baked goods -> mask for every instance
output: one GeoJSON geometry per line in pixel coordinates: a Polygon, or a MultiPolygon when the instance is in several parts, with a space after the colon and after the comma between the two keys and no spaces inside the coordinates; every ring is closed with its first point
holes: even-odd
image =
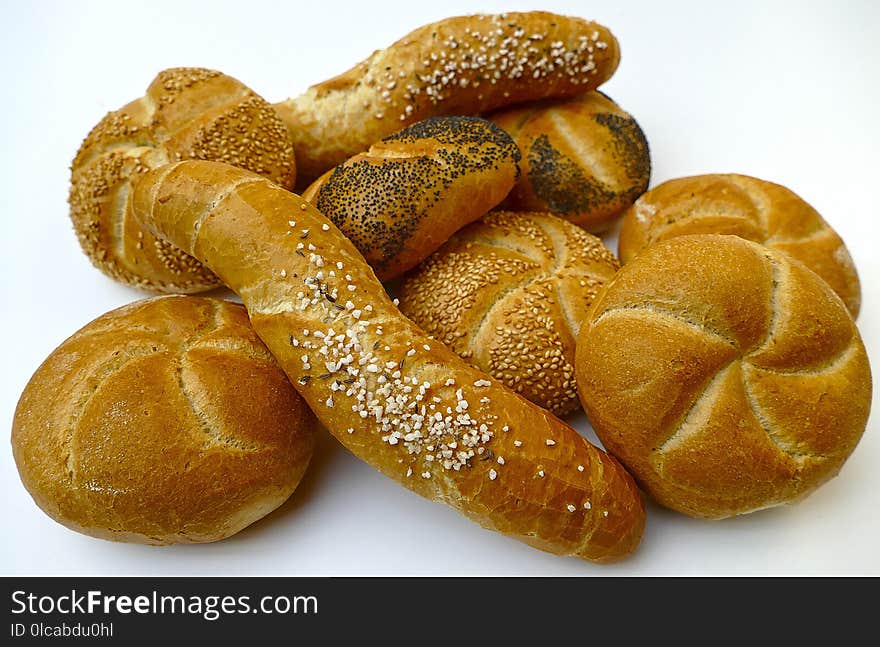
{"type": "Polygon", "coordinates": [[[110,277],[131,286],[154,292],[197,292],[220,285],[216,277],[190,257],[141,229],[132,217],[129,202],[132,181],[146,171],[172,161],[191,158],[225,161],[261,174],[289,188],[295,181],[294,150],[286,128],[268,103],[238,81],[216,71],[198,68],[175,68],[160,72],[147,89],[146,95],[105,116],[84,140],[73,162],[69,199],[71,220],[82,248],[94,265],[110,277]]]}
{"type": "Polygon", "coordinates": [[[658,241],[685,234],[734,234],[786,253],[802,262],[824,279],[843,300],[854,318],[858,315],[861,300],[859,280],[851,257],[843,241],[815,209],[787,188],[764,180],[737,174],[711,174],[670,180],[646,192],[624,215],[619,241],[619,255],[622,263],[628,263],[643,247],[658,241]]]}
{"type": "Polygon", "coordinates": [[[404,278],[398,291],[401,311],[467,361],[535,403],[561,416],[579,407],[574,371],[575,339],[597,290],[619,269],[616,259],[600,240],[559,217],[544,213],[519,213],[499,211],[491,213],[455,234],[447,243],[404,278]]]}
{"type": "Polygon", "coordinates": [[[443,244],[453,232],[482,216],[507,195],[518,177],[520,153],[510,136],[491,122],[473,117],[450,116],[423,120],[387,137],[364,153],[352,157],[311,185],[304,195],[351,240],[382,280],[393,278],[414,266],[443,244]]]}
{"type": "Polygon", "coordinates": [[[404,126],[438,115],[475,115],[515,103],[549,97],[570,96],[592,90],[611,77],[619,62],[618,42],[604,26],[583,19],[534,11],[522,13],[452,17],[417,29],[342,74],[308,89],[303,95],[274,105],[290,129],[296,149],[301,186],[305,186],[330,168],[404,126]]]}
{"type": "Polygon", "coordinates": [[[510,133],[522,152],[522,175],[503,207],[515,211],[549,211],[593,232],[603,231],[648,188],[651,166],[647,140],[635,119],[602,92],[592,91],[575,97],[535,102],[512,107],[491,114],[489,118],[510,133]]]}
{"type": "Polygon", "coordinates": [[[47,515],[75,531],[106,539],[154,544],[215,541],[230,536],[275,509],[294,491],[308,464],[312,451],[314,418],[249,324],[245,309],[238,305],[215,299],[168,296],[133,303],[99,317],[61,344],[36,371],[23,393],[15,413],[12,434],[13,453],[24,485],[47,515]]]}
{"type": "Polygon", "coordinates": [[[472,367],[439,342],[434,341],[399,312],[354,246],[310,204],[259,176],[215,162],[186,161],[149,173],[134,187],[134,210],[142,223],[205,263],[242,297],[255,329],[322,423],[347,448],[379,471],[425,497],[449,504],[478,523],[548,551],[601,561],[622,558],[637,546],[644,526],[644,504],[631,478],[616,461],[586,441],[569,426],[472,367]],[[296,253],[300,240],[313,246],[296,253]]]}
{"type": "Polygon", "coordinates": [[[645,249],[619,272],[593,304],[578,338],[576,371],[581,401],[604,446],[624,463],[648,493],[664,505],[696,517],[721,518],[793,501],[809,493],[838,472],[865,429],[871,398],[871,379],[867,357],[855,324],[841,301],[817,275],[787,255],[733,235],[689,235],[662,241],[645,249]]]}

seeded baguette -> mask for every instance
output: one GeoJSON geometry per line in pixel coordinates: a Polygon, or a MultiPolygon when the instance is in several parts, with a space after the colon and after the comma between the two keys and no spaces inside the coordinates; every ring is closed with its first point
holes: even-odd
{"type": "Polygon", "coordinates": [[[511,191],[519,175],[520,150],[508,134],[490,121],[468,116],[447,116],[424,120],[393,134],[370,147],[369,151],[350,158],[312,184],[303,195],[328,217],[359,250],[381,280],[389,280],[412,268],[441,246],[456,231],[484,215],[511,191]]]}
{"type": "Polygon", "coordinates": [[[552,97],[572,96],[594,89],[609,79],[619,63],[619,43],[606,27],[583,19],[536,11],[530,12],[454,17],[418,28],[387,48],[379,51],[342,74],[312,87],[298,97],[274,105],[290,129],[296,150],[300,186],[305,186],[332,167],[402,127],[433,116],[456,114],[474,115],[516,103],[552,97]]]}
{"type": "Polygon", "coordinates": [[[447,503],[478,523],[550,552],[599,561],[613,561],[629,554],[637,547],[644,525],[644,506],[633,480],[614,459],[590,444],[572,428],[464,362],[449,349],[429,337],[399,312],[355,247],[309,203],[258,176],[220,163],[187,161],[146,174],[134,190],[135,211],[142,224],[205,263],[241,296],[259,335],[325,427],[355,455],[404,486],[432,500],[447,503]]]}

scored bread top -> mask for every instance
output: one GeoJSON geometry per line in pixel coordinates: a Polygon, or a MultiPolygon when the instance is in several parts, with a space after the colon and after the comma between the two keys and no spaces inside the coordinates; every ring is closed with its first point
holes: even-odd
{"type": "Polygon", "coordinates": [[[401,127],[432,116],[462,114],[475,115],[510,104],[553,96],[570,96],[591,90],[610,78],[618,64],[620,55],[617,41],[608,29],[592,21],[539,11],[454,17],[418,28],[385,49],[379,51],[341,75],[314,86],[298,97],[275,105],[289,126],[295,143],[301,178],[310,182],[327,170],[401,127]]]}
{"type": "Polygon", "coordinates": [[[173,161],[192,158],[222,161],[254,171],[290,188],[296,178],[293,148],[286,129],[270,105],[243,84],[217,71],[198,68],[175,68],[161,71],[147,89],[146,95],[105,116],[86,137],[73,160],[69,199],[71,220],[82,248],[96,267],[112,278],[137,288],[157,292],[197,292],[217,286],[219,279],[191,257],[142,229],[134,219],[128,202],[132,182],[147,171],[173,161]]]}
{"type": "Polygon", "coordinates": [[[866,353],[857,329],[843,303],[817,275],[785,254],[730,235],[687,235],[666,240],[649,247],[621,269],[593,305],[578,338],[577,375],[582,402],[604,446],[625,463],[647,491],[663,504],[695,516],[719,518],[787,502],[805,495],[836,474],[863,434],[871,401],[871,378],[866,353]]]}
{"type": "Polygon", "coordinates": [[[496,211],[465,228],[403,279],[399,291],[401,311],[476,367],[492,375],[523,396],[561,416],[579,407],[574,371],[575,339],[595,294],[618,270],[617,260],[598,238],[552,214],[496,211]]]}
{"type": "Polygon", "coordinates": [[[313,416],[249,324],[246,311],[239,305],[216,299],[168,296],[136,302],[102,315],[67,339],[45,360],[28,383],[17,406],[12,431],[13,452],[23,482],[39,506],[58,522],[85,534],[113,540],[157,544],[212,541],[232,535],[281,504],[296,487],[311,457],[313,416]]]}
{"type": "Polygon", "coordinates": [[[492,113],[489,118],[510,133],[522,152],[522,176],[502,207],[516,211],[549,211],[593,232],[605,230],[648,187],[651,167],[647,140],[635,119],[600,91],[593,91],[575,97],[526,103],[492,113]]]}
{"type": "Polygon", "coordinates": [[[861,298],[860,282],[852,259],[842,239],[814,208],[786,187],[760,179],[736,174],[710,174],[670,180],[643,194],[624,215],[619,240],[619,255],[622,263],[627,263],[643,248],[658,241],[689,234],[733,234],[786,253],[803,263],[825,280],[842,299],[853,316],[858,317],[861,298]]]}

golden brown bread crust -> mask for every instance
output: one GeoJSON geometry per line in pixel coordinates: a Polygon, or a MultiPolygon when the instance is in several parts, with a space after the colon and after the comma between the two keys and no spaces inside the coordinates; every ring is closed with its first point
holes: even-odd
{"type": "Polygon", "coordinates": [[[622,264],[628,263],[641,249],[655,242],[686,234],[733,234],[789,254],[822,277],[843,300],[853,317],[858,317],[861,299],[860,285],[855,266],[843,241],[815,209],[790,190],[778,184],[739,174],[711,174],[670,180],[646,192],[624,215],[619,240],[619,253],[622,264]]]}
{"type": "Polygon", "coordinates": [[[644,488],[664,505],[696,517],[721,518],[793,501],[808,494],[837,473],[864,431],[871,403],[871,379],[867,356],[854,322],[839,297],[807,267],[778,251],[729,235],[687,235],[650,246],[621,269],[595,301],[579,335],[576,368],[581,400],[605,448],[621,459],[644,488]]]}
{"type": "Polygon", "coordinates": [[[353,242],[381,280],[391,279],[410,269],[442,245],[452,233],[485,214],[509,193],[519,174],[519,150],[508,134],[491,122],[473,117],[450,116],[424,120],[387,137],[364,153],[354,156],[320,178],[306,190],[313,204],[353,242]]]}
{"type": "Polygon", "coordinates": [[[522,176],[502,207],[516,211],[550,211],[594,233],[605,229],[648,188],[651,166],[647,140],[635,119],[602,93],[595,91],[570,98],[529,103],[495,112],[489,118],[510,133],[522,152],[522,176]]]}
{"type": "Polygon", "coordinates": [[[325,427],[357,456],[416,493],[451,506],[483,525],[548,551],[600,561],[619,559],[636,548],[644,527],[644,509],[637,487],[619,464],[564,423],[473,368],[401,315],[355,247],[309,203],[255,175],[219,163],[183,162],[146,175],[135,188],[134,205],[139,220],[207,264],[243,298],[255,328],[325,427]],[[301,254],[295,250],[302,239],[314,247],[301,254]]]}
{"type": "Polygon", "coordinates": [[[294,491],[308,464],[312,452],[314,417],[254,332],[242,306],[215,299],[168,296],[136,302],[103,315],[70,337],[38,368],[23,393],[16,409],[12,432],[13,454],[24,484],[38,505],[52,518],[75,531],[110,540],[162,544],[215,541],[230,536],[275,509],[294,491]]]}
{"type": "Polygon", "coordinates": [[[552,214],[496,211],[465,228],[403,279],[398,292],[401,312],[476,367],[494,377],[524,397],[560,416],[579,407],[574,367],[576,337],[596,292],[614,275],[620,265],[598,238],[552,214]]]}
{"type": "Polygon", "coordinates": [[[219,72],[198,68],[175,68],[162,71],[150,85],[145,96],[105,116],[84,140],[73,162],[69,199],[71,220],[83,250],[98,269],[118,281],[147,291],[192,293],[215,287],[220,283],[213,274],[190,257],[141,229],[131,214],[129,199],[131,182],[146,171],[172,161],[193,158],[226,162],[261,174],[289,188],[294,184],[296,171],[292,144],[285,126],[269,104],[240,82],[219,72]]]}
{"type": "Polygon", "coordinates": [[[570,96],[592,90],[612,76],[621,57],[616,39],[604,26],[583,19],[535,11],[531,12],[454,17],[420,27],[339,76],[312,87],[299,97],[274,105],[293,135],[302,187],[332,167],[398,129],[429,117],[457,114],[474,115],[516,103],[549,97],[570,96]]]}

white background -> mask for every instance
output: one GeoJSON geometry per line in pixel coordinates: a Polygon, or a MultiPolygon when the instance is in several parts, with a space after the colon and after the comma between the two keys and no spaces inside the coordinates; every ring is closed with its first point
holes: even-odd
{"type": "MultiPolygon", "coordinates": [[[[18,396],[38,364],[63,340],[98,315],[145,295],[111,282],[91,266],[77,246],[67,215],[68,166],[82,138],[105,113],[141,95],[157,71],[171,66],[202,66],[223,70],[275,102],[343,70],[423,23],[462,13],[545,8],[599,20],[615,33],[622,46],[622,64],[604,90],[637,118],[649,139],[653,161],[652,186],[672,177],[707,172],[743,172],[787,185],[813,204],[846,240],[860,272],[864,299],[859,325],[876,371],[880,364],[880,320],[877,192],[880,187],[880,2],[622,2],[519,2],[262,2],[254,0],[227,2],[19,2],[0,0],[0,64],[2,68],[0,195],[2,202],[2,337],[5,341],[0,399],[0,422],[8,434],[18,396]]],[[[111,543],[79,535],[51,521],[33,503],[19,482],[8,441],[0,449],[3,530],[0,574],[269,574],[273,575],[448,574],[618,575],[623,574],[880,574],[880,432],[875,411],[863,440],[838,477],[800,504],[721,522],[696,521],[649,505],[647,529],[638,553],[620,564],[603,566],[547,555],[478,527],[453,511],[410,494],[350,456],[328,436],[322,436],[310,471],[290,502],[230,540],[209,545],[162,548],[111,543]]],[[[583,415],[573,423],[592,438],[583,415]]]]}

